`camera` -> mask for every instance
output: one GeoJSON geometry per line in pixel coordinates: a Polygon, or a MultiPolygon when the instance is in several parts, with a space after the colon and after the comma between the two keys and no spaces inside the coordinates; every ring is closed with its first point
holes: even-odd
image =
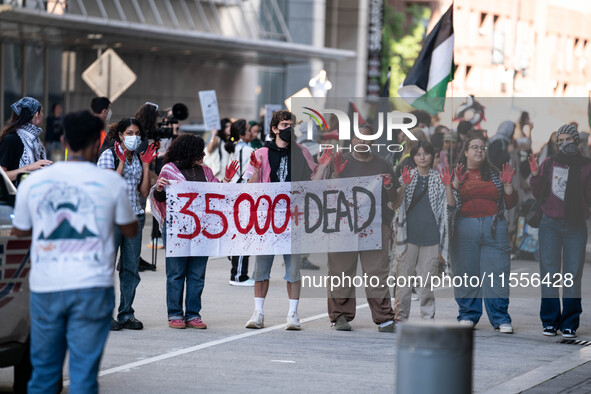
{"type": "Polygon", "coordinates": [[[157,124],[158,128],[148,137],[155,141],[159,141],[160,139],[173,138],[175,137],[173,130],[173,125],[178,123],[178,122],[186,119],[189,115],[187,106],[182,103],[177,103],[172,106],[171,111],[172,112],[170,115],[168,110],[164,112],[163,116],[162,121],[157,124]]]}

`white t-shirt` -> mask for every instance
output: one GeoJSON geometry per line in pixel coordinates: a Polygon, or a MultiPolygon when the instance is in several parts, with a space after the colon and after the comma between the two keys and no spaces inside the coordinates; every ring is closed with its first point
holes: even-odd
{"type": "Polygon", "coordinates": [[[97,287],[110,287],[114,285],[113,277],[115,254],[113,235],[114,231],[114,224],[123,225],[130,224],[138,219],[132,210],[127,193],[127,186],[123,178],[114,171],[102,169],[89,162],[59,162],[48,167],[33,173],[22,182],[17,192],[13,224],[17,229],[25,231],[32,228],[30,288],[33,292],[52,292],[97,287]]]}
{"type": "Polygon", "coordinates": [[[235,184],[242,175],[242,183],[247,182],[246,170],[249,164],[250,160],[251,153],[256,151],[242,140],[236,144],[235,148],[235,152],[229,157],[228,163],[234,160],[239,160],[239,165],[238,170],[230,182],[235,184]],[[242,155],[240,154],[242,151],[242,155]]]}

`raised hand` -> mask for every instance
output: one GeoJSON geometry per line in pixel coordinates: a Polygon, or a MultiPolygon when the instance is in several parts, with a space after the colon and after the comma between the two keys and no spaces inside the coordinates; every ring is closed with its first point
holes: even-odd
{"type": "Polygon", "coordinates": [[[465,180],[467,176],[467,172],[468,171],[464,172],[464,165],[460,163],[460,164],[457,165],[454,171],[455,172],[455,176],[459,183],[460,184],[462,184],[465,180]]]}
{"type": "Polygon", "coordinates": [[[235,160],[228,164],[228,165],[225,170],[225,174],[224,181],[229,182],[230,182],[238,170],[239,166],[240,165],[238,160],[235,160]]]}
{"type": "Polygon", "coordinates": [[[515,172],[515,169],[511,170],[511,166],[508,162],[503,165],[502,171],[500,175],[500,178],[503,183],[503,184],[507,185],[512,183],[512,179],[515,172]]]}
{"type": "Polygon", "coordinates": [[[334,150],[331,149],[327,150],[323,150],[318,157],[318,163],[323,166],[325,166],[325,167],[329,165],[332,159],[333,155],[333,151],[334,150]]]}
{"type": "Polygon", "coordinates": [[[262,164],[261,161],[257,160],[257,158],[255,153],[254,150],[251,154],[250,159],[250,165],[256,169],[256,170],[260,170],[262,164]]]}
{"type": "Polygon", "coordinates": [[[409,185],[414,178],[414,175],[411,176],[411,169],[408,165],[404,167],[402,171],[402,180],[405,185],[409,185]]]}
{"type": "Polygon", "coordinates": [[[539,169],[536,155],[532,154],[531,153],[528,159],[532,175],[537,176],[539,172],[539,169]]]}
{"type": "Polygon", "coordinates": [[[344,170],[348,162],[348,160],[343,161],[342,156],[342,152],[337,152],[335,156],[334,165],[335,171],[337,175],[340,175],[344,170]]]}
{"type": "Polygon", "coordinates": [[[157,150],[155,144],[150,144],[144,153],[140,155],[141,160],[145,163],[149,165],[157,155],[157,150]]]}
{"type": "Polygon", "coordinates": [[[126,149],[122,152],[121,153],[120,144],[117,142],[115,142],[114,151],[120,161],[121,162],[125,163],[126,159],[127,149],[126,149]]]}
{"type": "Polygon", "coordinates": [[[439,172],[440,178],[442,182],[445,186],[450,185],[452,181],[452,175],[449,166],[444,166],[439,172]]]}

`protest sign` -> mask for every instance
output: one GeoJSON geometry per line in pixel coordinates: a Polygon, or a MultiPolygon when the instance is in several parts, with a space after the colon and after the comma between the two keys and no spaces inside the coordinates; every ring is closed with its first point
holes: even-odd
{"type": "Polygon", "coordinates": [[[167,242],[166,253],[167,257],[188,256],[274,255],[279,254],[315,253],[381,249],[381,192],[382,178],[378,176],[289,183],[235,184],[184,182],[167,186],[167,242]]]}
{"type": "Polygon", "coordinates": [[[208,91],[200,91],[199,94],[200,101],[203,118],[203,120],[206,130],[217,130],[221,129],[220,117],[219,113],[219,109],[215,90],[210,90],[208,91]]]}

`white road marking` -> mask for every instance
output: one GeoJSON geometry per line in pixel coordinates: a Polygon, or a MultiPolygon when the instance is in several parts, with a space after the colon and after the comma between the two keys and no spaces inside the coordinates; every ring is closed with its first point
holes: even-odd
{"type": "MultiPolygon", "coordinates": [[[[190,347],[148,358],[116,367],[101,371],[98,374],[99,377],[121,372],[129,371],[130,369],[157,362],[163,360],[194,352],[215,346],[224,344],[246,338],[285,328],[285,324],[280,324],[275,326],[254,330],[240,334],[190,347]]],[[[304,323],[328,317],[328,313],[324,313],[301,319],[301,323],[304,323]]],[[[356,306],[357,310],[368,307],[367,303],[356,306]]],[[[71,381],[67,380],[63,382],[65,387],[69,386],[70,382],[71,381]]],[[[273,360],[271,361],[284,362],[280,360],[273,360]]]]}
{"type": "Polygon", "coordinates": [[[282,363],[296,364],[296,362],[292,360],[271,360],[271,362],[282,363]]]}

